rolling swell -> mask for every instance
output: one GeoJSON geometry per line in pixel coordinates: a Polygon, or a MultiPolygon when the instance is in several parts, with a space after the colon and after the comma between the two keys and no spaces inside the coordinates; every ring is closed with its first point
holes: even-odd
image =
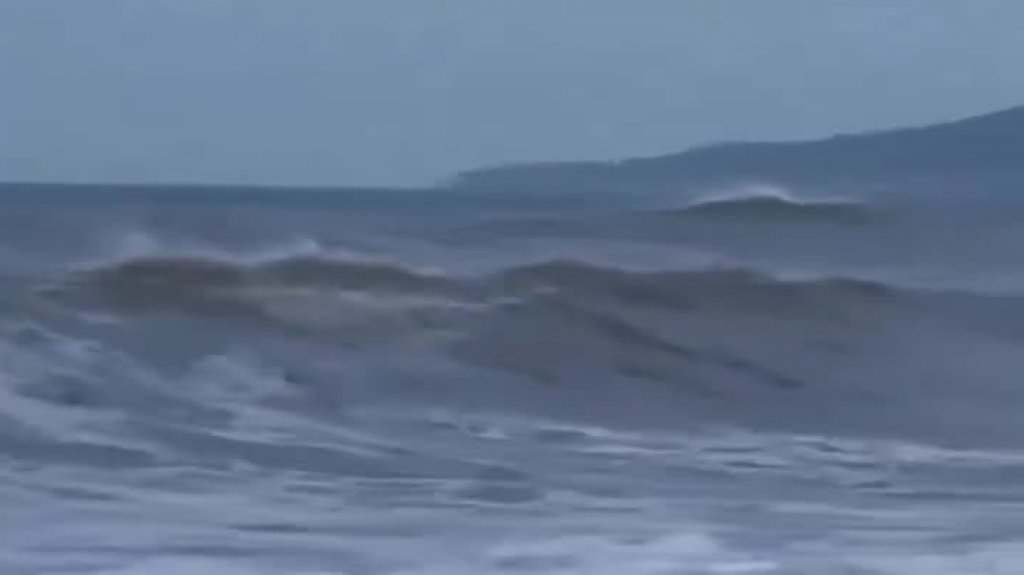
{"type": "Polygon", "coordinates": [[[434,272],[423,272],[400,264],[350,261],[306,256],[277,258],[251,262],[222,258],[187,256],[148,256],[70,273],[48,287],[46,292],[59,296],[89,295],[121,308],[173,307],[180,305],[224,302],[268,294],[304,293],[309,294],[359,293],[374,296],[442,297],[454,301],[486,301],[510,297],[527,298],[542,295],[570,300],[597,299],[616,304],[663,308],[677,311],[696,310],[766,311],[795,313],[804,310],[843,307],[854,303],[879,304],[913,296],[914,291],[876,282],[846,278],[826,278],[806,280],[782,280],[760,272],[738,268],[714,268],[679,271],[639,271],[626,268],[594,265],[580,260],[552,260],[510,267],[500,272],[482,276],[457,276],[434,272]]]}
{"type": "MultiPolygon", "coordinates": [[[[162,363],[225,346],[266,346],[275,355],[282,349],[312,344],[317,349],[340,354],[348,361],[365,351],[371,386],[393,380],[392,363],[398,371],[397,386],[407,378],[428,384],[416,389],[430,396],[433,390],[465,387],[484,402],[512,397],[533,409],[547,393],[557,400],[552,405],[580,406],[592,393],[608,393],[608,410],[616,411],[621,398],[647,410],[651,403],[683,397],[683,407],[710,419],[728,417],[786,424],[792,411],[807,417],[807,427],[821,422],[801,405],[827,405],[860,426],[862,408],[853,408],[845,415],[848,398],[862,403],[893,397],[892,381],[927,382],[960,377],[949,368],[908,366],[914,358],[963,352],[967,356],[985,350],[956,315],[972,314],[963,294],[942,294],[849,278],[787,280],[746,268],[647,271],[562,258],[473,275],[422,271],[407,264],[354,261],[310,255],[257,258],[154,254],[52,275],[45,290],[36,290],[65,310],[114,314],[124,321],[102,333],[118,335],[115,345],[162,363]],[[159,349],[177,333],[181,354],[159,349]],[[127,341],[140,332],[151,334],[152,341],[127,341]],[[151,314],[160,314],[159,322],[148,322],[151,314]]],[[[62,385],[32,388],[26,399],[90,410],[94,402],[108,402],[96,388],[76,385],[71,393],[62,385]]],[[[335,397],[334,391],[321,391],[319,366],[306,375],[305,359],[281,371],[297,396],[335,397]]],[[[343,377],[330,376],[321,389],[331,390],[343,377]]],[[[1007,316],[1003,302],[993,302],[992,311],[1007,316]]],[[[1001,347],[992,352],[991,361],[1002,362],[1001,347]]],[[[1001,383],[994,377],[984,384],[995,390],[1001,383]]]]}
{"type": "MultiPolygon", "coordinates": [[[[247,261],[207,257],[149,256],[72,272],[47,291],[49,296],[72,308],[99,309],[133,319],[157,313],[194,321],[223,320],[228,330],[258,328],[273,334],[303,333],[334,345],[361,348],[418,342],[467,364],[506,371],[545,383],[579,378],[579,370],[670,383],[685,373],[704,382],[715,378],[711,374],[724,374],[774,389],[797,389],[807,385],[800,378],[741,351],[727,349],[704,334],[701,321],[748,326],[740,329],[772,329],[773,322],[800,325],[812,332],[824,325],[844,329],[855,322],[888,317],[914,302],[919,294],[886,285],[847,279],[785,281],[747,269],[713,269],[681,271],[640,271],[570,260],[551,260],[478,276],[461,276],[422,272],[407,266],[375,262],[369,263],[303,256],[247,261]]],[[[704,392],[714,396],[718,386],[709,386],[704,392]]]]}
{"type": "Polygon", "coordinates": [[[455,284],[445,277],[423,273],[400,266],[373,262],[356,262],[312,256],[293,256],[252,261],[222,257],[169,255],[142,257],[76,271],[58,279],[43,289],[44,293],[70,303],[107,305],[122,311],[150,311],[163,310],[247,317],[263,315],[261,303],[270,298],[301,297],[305,299],[336,293],[367,293],[385,296],[420,295],[442,295],[455,289],[455,284]]]}
{"type": "Polygon", "coordinates": [[[842,200],[800,200],[780,195],[747,195],[726,198],[698,201],[683,208],[668,211],[667,215],[687,221],[717,223],[733,222],[762,223],[813,223],[843,225],[866,225],[883,221],[884,213],[881,209],[857,202],[842,200]]]}
{"type": "Polygon", "coordinates": [[[189,256],[153,256],[127,260],[113,265],[95,268],[78,274],[78,279],[105,285],[112,288],[143,286],[203,290],[265,285],[316,287],[329,287],[367,291],[376,290],[391,292],[420,292],[446,288],[446,279],[390,264],[348,261],[311,256],[294,256],[270,259],[249,263],[222,258],[189,256]]]}
{"type": "Polygon", "coordinates": [[[569,297],[602,297],[629,304],[667,308],[684,311],[712,310],[790,312],[826,308],[838,309],[857,301],[880,303],[897,298],[902,290],[882,283],[846,278],[830,278],[796,281],[781,280],[757,271],[734,268],[715,268],[681,271],[640,271],[591,265],[578,261],[558,260],[514,268],[500,275],[500,283],[507,291],[520,292],[554,291],[569,297]]]}

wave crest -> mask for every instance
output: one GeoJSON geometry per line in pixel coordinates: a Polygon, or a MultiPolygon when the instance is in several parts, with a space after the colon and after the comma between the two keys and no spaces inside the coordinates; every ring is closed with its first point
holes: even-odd
{"type": "Polygon", "coordinates": [[[528,305],[585,305],[592,309],[627,314],[642,310],[691,316],[780,318],[791,321],[853,321],[855,317],[883,315],[918,294],[884,284],[844,278],[784,280],[751,270],[717,268],[681,271],[642,271],[569,260],[552,260],[513,267],[484,276],[459,276],[423,271],[394,263],[349,261],[313,256],[296,256],[249,262],[205,256],[147,256],[75,272],[45,289],[44,294],[76,308],[116,310],[120,313],[182,313],[190,316],[242,320],[318,333],[343,334],[352,341],[414,336],[425,331],[452,333],[461,332],[470,317],[495,314],[510,302],[528,305]]]}
{"type": "Polygon", "coordinates": [[[626,303],[683,309],[724,308],[749,311],[757,309],[775,312],[789,312],[826,307],[839,309],[857,299],[871,298],[875,301],[894,297],[900,289],[880,283],[848,278],[827,278],[793,281],[781,280],[766,274],[740,268],[714,268],[701,270],[646,272],[595,266],[572,260],[557,260],[511,269],[501,276],[502,286],[513,291],[541,291],[558,292],[575,297],[597,296],[608,297],[626,303]]]}
{"type": "Polygon", "coordinates": [[[858,201],[844,198],[802,199],[773,188],[765,190],[759,188],[748,192],[723,195],[713,195],[696,201],[682,208],[670,211],[672,215],[691,219],[720,221],[724,220],[777,222],[790,223],[798,221],[843,224],[867,224],[877,221],[881,215],[881,210],[858,201]]]}
{"type": "Polygon", "coordinates": [[[172,290],[200,291],[198,290],[264,286],[350,289],[360,291],[416,292],[443,289],[451,284],[447,278],[395,264],[385,263],[348,261],[317,256],[295,256],[248,262],[204,256],[149,256],[97,267],[76,273],[74,279],[76,283],[89,283],[113,289],[172,290]]]}

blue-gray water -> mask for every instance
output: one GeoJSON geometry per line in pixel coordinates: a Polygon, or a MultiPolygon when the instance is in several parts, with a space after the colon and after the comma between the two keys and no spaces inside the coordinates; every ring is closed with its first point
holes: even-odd
{"type": "Polygon", "coordinates": [[[852,198],[804,202],[756,189],[741,198],[521,198],[441,192],[347,193],[109,191],[7,188],[0,205],[0,573],[447,575],[506,573],[628,575],[1017,575],[1024,569],[1024,352],[1024,205],[986,201],[859,202],[852,198]]]}

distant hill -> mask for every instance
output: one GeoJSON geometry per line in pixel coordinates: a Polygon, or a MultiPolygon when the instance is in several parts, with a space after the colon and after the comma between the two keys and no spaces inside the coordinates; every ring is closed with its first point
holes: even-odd
{"type": "Polygon", "coordinates": [[[729,143],[697,148],[677,154],[609,162],[582,162],[514,165],[463,172],[454,179],[452,186],[478,189],[576,191],[685,191],[715,186],[751,183],[767,183],[812,191],[816,190],[916,194],[956,188],[969,188],[980,193],[1024,192],[1024,106],[940,125],[849,135],[840,135],[821,140],[779,143],[729,143]]]}

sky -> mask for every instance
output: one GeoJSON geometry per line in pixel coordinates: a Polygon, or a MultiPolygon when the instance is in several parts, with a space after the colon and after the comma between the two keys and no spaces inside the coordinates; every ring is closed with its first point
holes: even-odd
{"type": "Polygon", "coordinates": [[[621,158],[669,153],[708,142],[812,138],[836,133],[942,121],[1024,104],[1024,33],[1024,2],[1017,0],[451,0],[0,0],[0,181],[249,183],[275,185],[425,185],[465,169],[512,162],[621,158]]]}

